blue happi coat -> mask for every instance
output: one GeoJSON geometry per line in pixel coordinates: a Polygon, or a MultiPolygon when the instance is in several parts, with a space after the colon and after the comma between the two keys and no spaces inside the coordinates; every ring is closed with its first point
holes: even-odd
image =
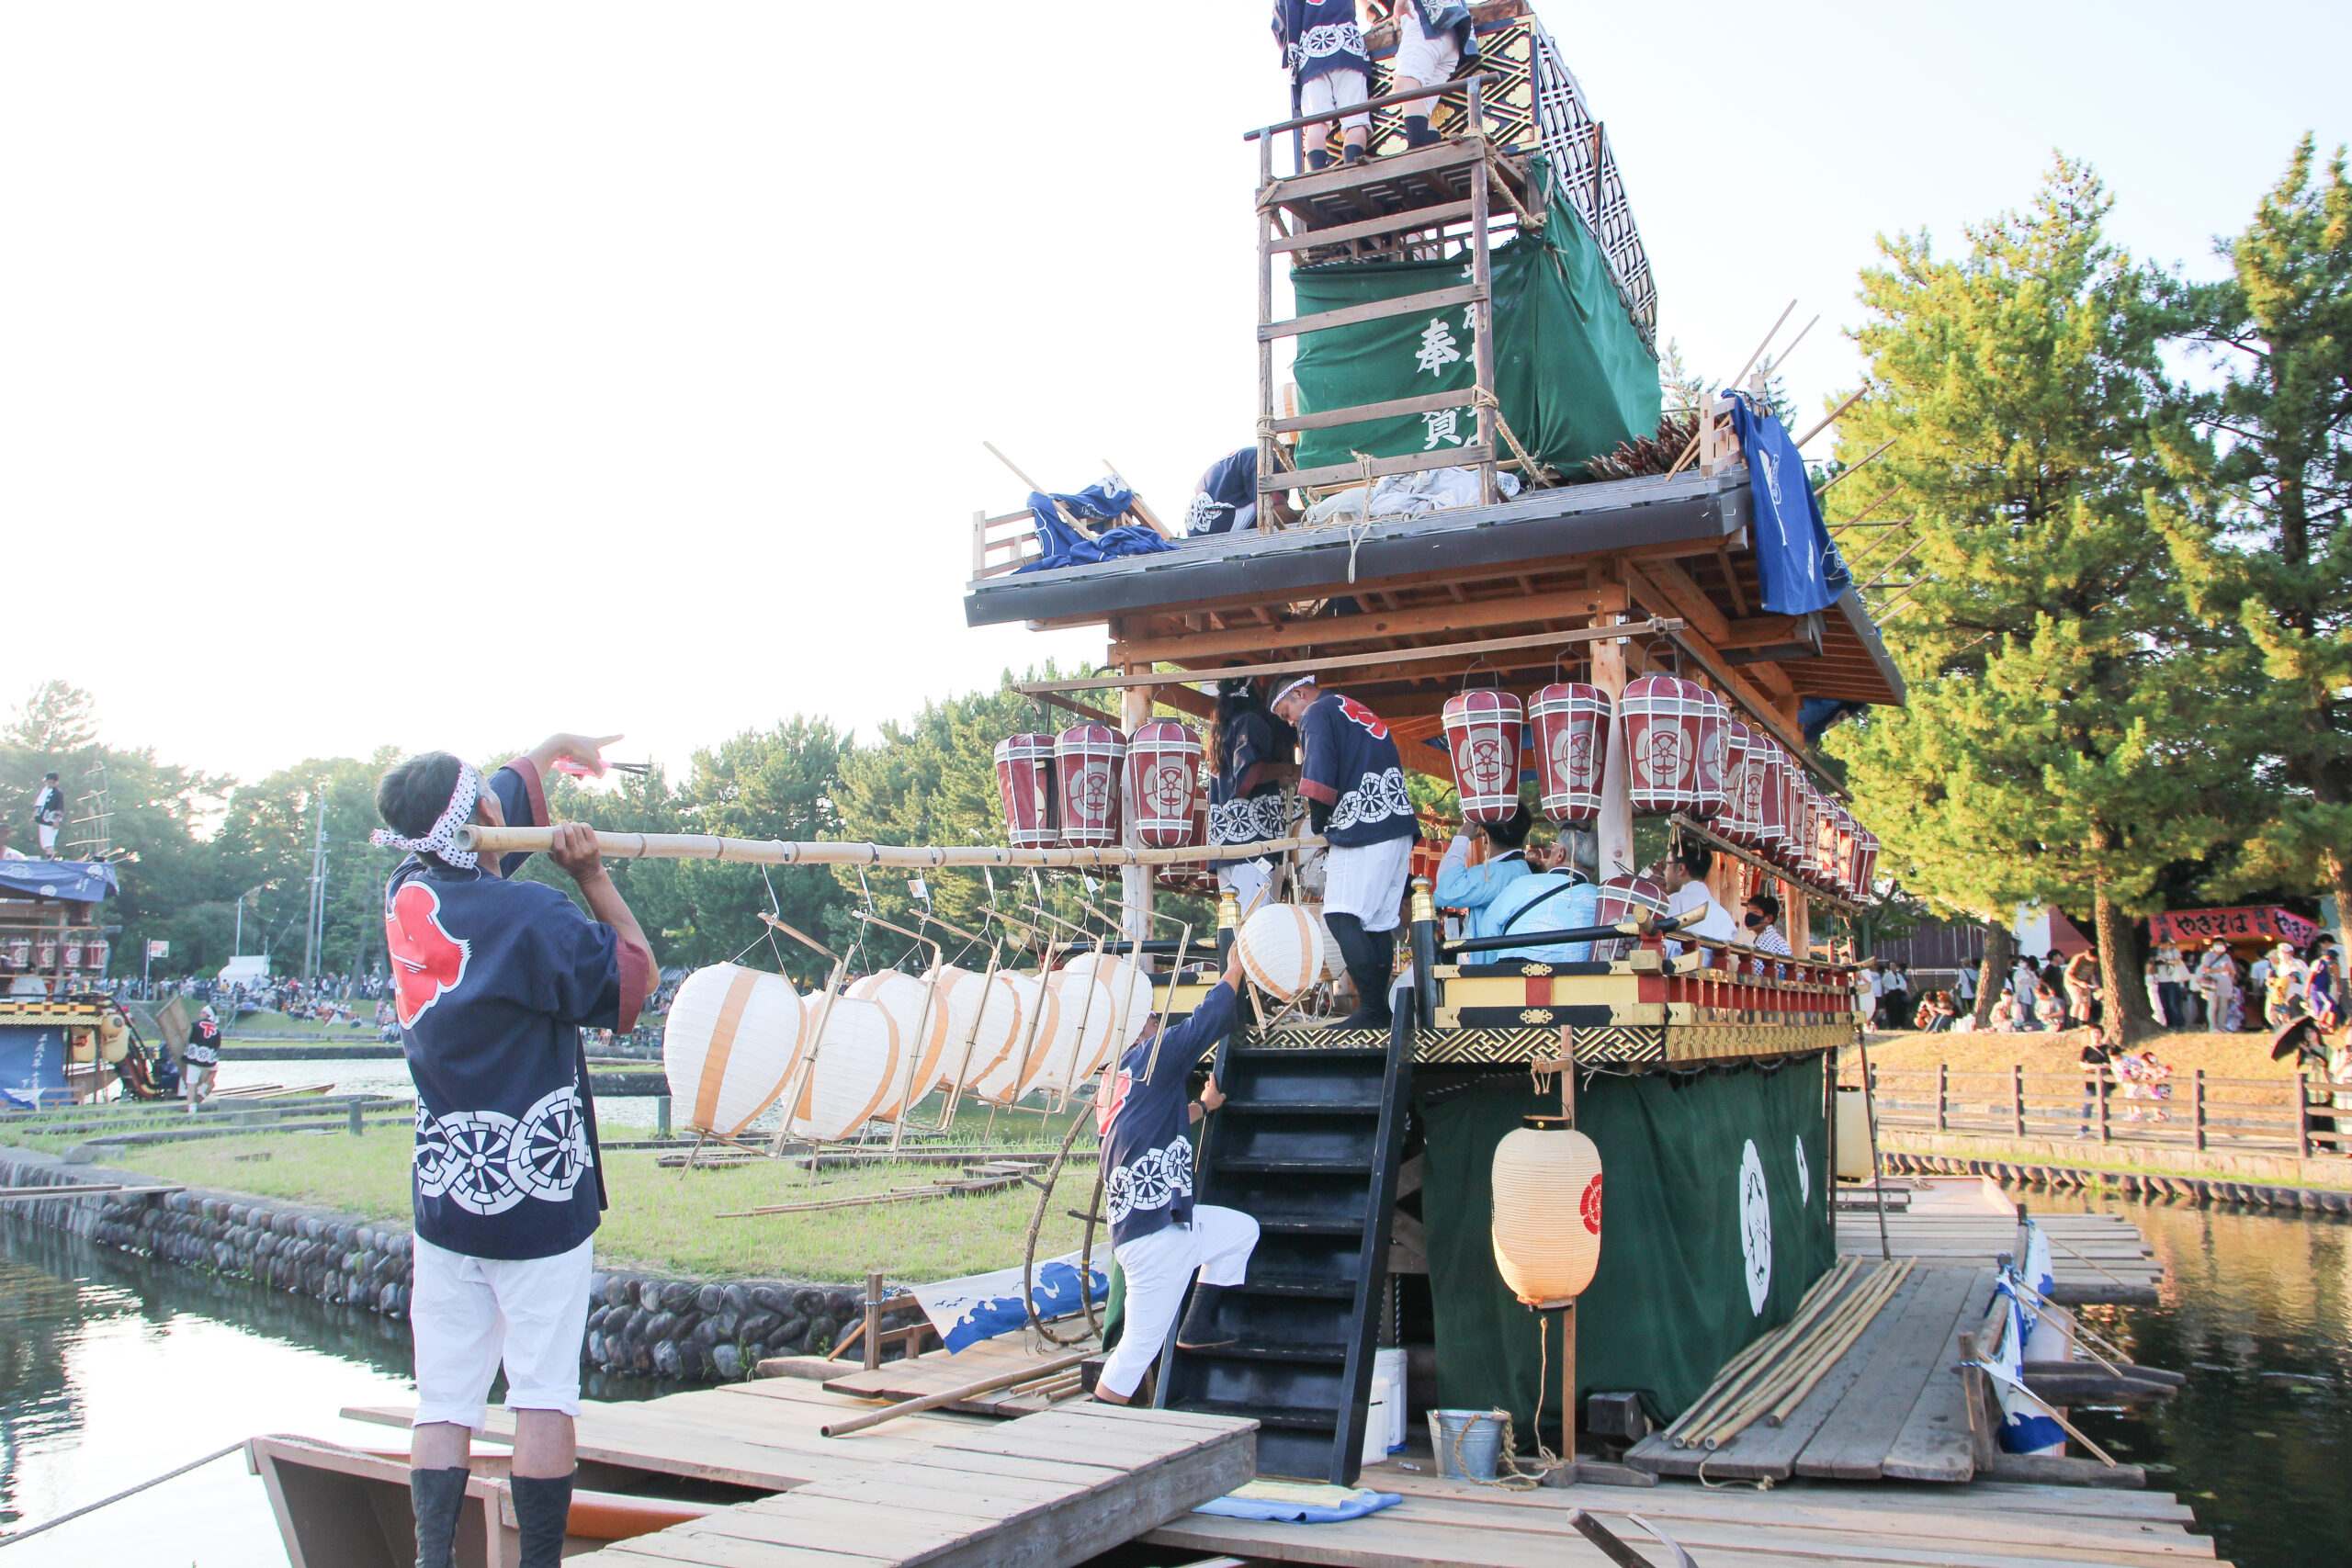
{"type": "Polygon", "coordinates": [[[1408,793],[1396,745],[1386,724],[1356,700],[1326,691],[1307,710],[1299,725],[1305,751],[1300,795],[1332,808],[1322,836],[1334,847],[1351,847],[1419,836],[1415,811],[1408,793]]]}

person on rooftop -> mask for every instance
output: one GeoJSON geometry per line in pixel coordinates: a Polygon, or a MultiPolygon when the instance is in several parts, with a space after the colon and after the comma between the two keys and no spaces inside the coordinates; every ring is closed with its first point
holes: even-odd
{"type": "MultiPolygon", "coordinates": [[[[1371,63],[1357,13],[1357,0],[1275,0],[1271,27],[1295,90],[1296,115],[1312,115],[1366,102],[1371,63]]],[[[1352,165],[1364,160],[1370,124],[1369,113],[1359,112],[1341,118],[1344,162],[1352,165]]],[[[1323,146],[1329,122],[1306,128],[1308,170],[1327,169],[1331,160],[1323,146]]]]}
{"type": "Polygon", "coordinates": [[[35,798],[33,815],[41,859],[58,860],[57,842],[64,820],[65,806],[58,772],[49,772],[44,774],[41,787],[35,798]]]}

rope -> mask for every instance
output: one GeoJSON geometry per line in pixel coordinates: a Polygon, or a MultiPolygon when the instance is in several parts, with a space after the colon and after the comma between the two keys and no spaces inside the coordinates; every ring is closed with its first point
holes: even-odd
{"type": "Polygon", "coordinates": [[[168,1472],[141,1482],[108,1496],[81,1506],[38,1525],[0,1536],[0,1546],[11,1544],[48,1530],[187,1473],[246,1448],[245,1439],[240,1439],[168,1472]]]}
{"type": "Polygon", "coordinates": [[[1523,473],[1531,484],[1539,488],[1550,488],[1550,481],[1543,477],[1542,470],[1520,442],[1503,416],[1499,404],[1494,394],[1484,389],[1474,389],[1473,409],[1485,409],[1492,412],[1498,431],[1521,465],[1523,473]]]}

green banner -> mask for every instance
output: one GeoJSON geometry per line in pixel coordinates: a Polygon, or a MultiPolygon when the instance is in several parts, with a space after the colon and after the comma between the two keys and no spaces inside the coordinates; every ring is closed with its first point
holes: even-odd
{"type": "MultiPolygon", "coordinates": [[[[1691,1075],[1600,1076],[1577,1094],[1577,1126],[1598,1145],[1603,1164],[1602,1251],[1595,1279],[1578,1304],[1578,1400],[1594,1392],[1640,1392],[1654,1419],[1669,1420],[1697,1400],[1722,1364],[1756,1337],[1787,1320],[1804,1291],[1834,1264],[1835,1236],[1823,1188],[1829,1180],[1821,1057],[1770,1069],[1753,1066],[1691,1075]]],[[[1490,1172],[1495,1146],[1529,1114],[1557,1114],[1557,1098],[1514,1091],[1477,1093],[1417,1106],[1426,1133],[1423,1213],[1434,1308],[1439,1399],[1445,1407],[1510,1410],[1525,1447],[1541,1385],[1547,1429],[1561,1411],[1559,1314],[1547,1314],[1540,1344],[1536,1314],[1519,1303],[1498,1275],[1492,1250],[1490,1172]]]]}
{"type": "MultiPolygon", "coordinates": [[[[1599,246],[1564,199],[1555,197],[1543,230],[1516,236],[1492,252],[1496,389],[1502,417],[1529,453],[1574,479],[1589,459],[1656,430],[1662,404],[1657,364],[1624,310],[1599,246]]],[[[1474,386],[1475,307],[1457,306],[1445,310],[1389,318],[1301,336],[1294,367],[1303,414],[1474,386]]],[[[1296,309],[1303,315],[1463,286],[1472,280],[1469,262],[1459,258],[1442,261],[1329,264],[1293,272],[1296,309]]],[[[1301,468],[1349,463],[1353,453],[1393,457],[1474,442],[1476,412],[1466,407],[1301,433],[1295,463],[1301,468]]],[[[1535,177],[1549,179],[1537,158],[1535,177]]]]}

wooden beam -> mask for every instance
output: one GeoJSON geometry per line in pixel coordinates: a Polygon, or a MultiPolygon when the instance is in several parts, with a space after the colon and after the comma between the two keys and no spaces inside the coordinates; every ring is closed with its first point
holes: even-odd
{"type": "Polygon", "coordinates": [[[1808,636],[1807,616],[1761,616],[1730,621],[1723,635],[1710,639],[1717,649],[1724,650],[1769,647],[1784,644],[1818,642],[1817,621],[1808,636]]]}
{"type": "Polygon", "coordinates": [[[1456,307],[1485,301],[1488,290],[1474,284],[1403,296],[1264,323],[1258,328],[1259,341],[1265,342],[1425,311],[1439,315],[1456,307]]]}
{"type": "Polygon", "coordinates": [[[1360,221],[1295,231],[1274,242],[1270,248],[1277,254],[1294,252],[1348,243],[1355,240],[1435,227],[1466,219],[1471,215],[1471,202],[1464,200],[1410,209],[1360,221]]]}
{"type": "Polygon", "coordinates": [[[1671,559],[1632,562],[1635,574],[1656,589],[1666,600],[1666,606],[1679,613],[1711,646],[1722,646],[1730,627],[1727,620],[1689,574],[1671,559]]]}
{"type": "Polygon", "coordinates": [[[1105,662],[1139,663],[1270,651],[1285,648],[1329,648],[1382,638],[1624,612],[1628,604],[1623,585],[1608,582],[1592,587],[1530,595],[1483,599],[1462,604],[1430,605],[1350,616],[1284,620],[1276,625],[1220,633],[1112,642],[1105,662]]]}
{"type": "Polygon", "coordinates": [[[1272,427],[1277,433],[1329,428],[1472,405],[1476,396],[1475,388],[1465,388],[1274,420],[1272,427]]]}
{"type": "Polygon", "coordinates": [[[1361,479],[1426,471],[1434,468],[1475,466],[1493,460],[1492,447],[1472,442],[1457,447],[1446,447],[1400,457],[1379,458],[1261,476],[1257,485],[1261,495],[1299,489],[1347,484],[1361,479]]]}
{"type": "Polygon", "coordinates": [[[1012,683],[1012,689],[1026,695],[1114,689],[1147,685],[1176,685],[1230,676],[1311,673],[1330,670],[1487,654],[1522,649],[1570,645],[1609,637],[1671,632],[1683,626],[1681,621],[1661,618],[1602,631],[1580,630],[1539,633],[1524,637],[1442,645],[1427,649],[1386,649],[1224,669],[1210,667],[1162,673],[1110,676],[1068,681],[1012,683]]]}

